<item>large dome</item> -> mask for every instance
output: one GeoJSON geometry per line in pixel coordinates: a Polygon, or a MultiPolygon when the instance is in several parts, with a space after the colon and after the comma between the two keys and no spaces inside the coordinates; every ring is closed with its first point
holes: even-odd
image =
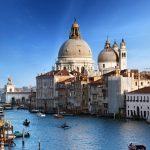
{"type": "Polygon", "coordinates": [[[101,51],[98,57],[98,63],[107,62],[118,62],[118,58],[117,54],[113,49],[109,48],[110,49],[105,49],[101,51]]]}
{"type": "Polygon", "coordinates": [[[83,57],[83,58],[85,57],[90,58],[92,57],[92,53],[90,48],[86,42],[84,40],[80,39],[70,39],[66,41],[65,41],[61,47],[58,54],[58,58],[63,58],[68,57],[66,58],[70,57],[77,58],[83,57]]]}

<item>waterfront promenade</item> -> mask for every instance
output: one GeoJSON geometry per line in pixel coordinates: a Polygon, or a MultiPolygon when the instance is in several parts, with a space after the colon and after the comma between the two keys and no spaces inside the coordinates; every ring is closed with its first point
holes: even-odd
{"type": "Polygon", "coordinates": [[[150,135],[150,125],[142,121],[132,121],[130,120],[126,121],[122,121],[105,118],[100,118],[88,116],[82,116],[66,117],[63,119],[55,119],[52,115],[48,115],[44,118],[41,118],[35,114],[30,113],[24,110],[6,110],[5,113],[5,118],[12,121],[14,127],[14,131],[18,130],[21,131],[24,129],[30,133],[30,138],[25,138],[25,144],[22,148],[22,139],[15,139],[16,147],[12,148],[14,150],[38,150],[38,142],[40,139],[41,150],[95,150],[127,150],[127,147],[130,142],[135,142],[139,144],[143,144],[147,146],[147,150],[150,150],[150,141],[149,143],[150,135]],[[67,122],[72,128],[65,130],[59,127],[63,122],[67,122]],[[30,127],[25,127],[21,124],[26,118],[31,121],[30,127]]]}

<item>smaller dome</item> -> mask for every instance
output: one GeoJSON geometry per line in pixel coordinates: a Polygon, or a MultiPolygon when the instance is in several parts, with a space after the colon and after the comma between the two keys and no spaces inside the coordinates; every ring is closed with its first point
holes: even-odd
{"type": "Polygon", "coordinates": [[[101,51],[98,57],[98,63],[105,62],[118,62],[118,55],[117,54],[113,49],[109,48],[110,49],[105,49],[101,51]]]}

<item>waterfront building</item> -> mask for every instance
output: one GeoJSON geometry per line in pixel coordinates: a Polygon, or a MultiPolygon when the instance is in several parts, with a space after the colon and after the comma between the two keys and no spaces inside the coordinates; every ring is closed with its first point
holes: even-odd
{"type": "Polygon", "coordinates": [[[140,88],[147,86],[150,86],[149,84],[150,82],[150,74],[141,72],[141,73],[137,70],[127,70],[129,69],[123,70],[117,69],[104,75],[105,80],[107,89],[106,95],[108,96],[108,112],[109,114],[120,113],[125,115],[125,109],[126,105],[125,100],[125,93],[130,92],[134,90],[138,89],[138,87],[136,83],[141,83],[143,84],[138,84],[140,88]]]}
{"type": "Polygon", "coordinates": [[[126,93],[126,116],[129,118],[142,118],[147,119],[149,117],[150,113],[150,86],[142,88],[126,93]]]}
{"type": "Polygon", "coordinates": [[[58,96],[59,106],[60,104],[62,108],[63,106],[63,110],[71,112],[78,113],[84,112],[87,113],[88,111],[88,91],[87,85],[88,81],[87,76],[85,76],[82,74],[74,70],[75,71],[70,72],[74,77],[68,79],[61,82],[58,82],[57,87],[58,96]]]}
{"type": "Polygon", "coordinates": [[[15,88],[15,87],[11,78],[9,77],[6,85],[5,86],[3,94],[2,92],[1,101],[3,103],[10,103],[14,105],[27,104],[29,103],[29,95],[30,95],[32,91],[31,88],[25,90],[22,88],[15,88]]]}
{"type": "Polygon", "coordinates": [[[65,69],[61,70],[53,70],[44,74],[38,75],[36,78],[36,85],[37,87],[36,92],[37,90],[36,99],[36,106],[42,110],[46,111],[44,112],[51,111],[51,112],[55,111],[58,105],[58,93],[56,91],[56,83],[71,78],[69,77],[74,77],[65,69]]]}
{"type": "Polygon", "coordinates": [[[100,79],[95,81],[91,81],[88,85],[89,90],[88,95],[89,93],[89,106],[88,104],[89,112],[92,114],[97,114],[102,116],[107,115],[108,111],[108,97],[106,95],[106,85],[103,78],[100,79]]]}

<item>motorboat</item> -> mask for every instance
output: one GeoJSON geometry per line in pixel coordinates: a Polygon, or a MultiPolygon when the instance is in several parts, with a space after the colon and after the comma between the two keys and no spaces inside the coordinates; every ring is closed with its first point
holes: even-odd
{"type": "Polygon", "coordinates": [[[3,104],[4,111],[5,110],[11,110],[12,109],[12,105],[10,104],[3,104]]]}
{"type": "Polygon", "coordinates": [[[41,112],[37,109],[33,109],[29,112],[34,113],[36,113],[41,112]]]}
{"type": "Polygon", "coordinates": [[[61,115],[66,116],[73,116],[75,115],[71,113],[61,112],[60,113],[61,115]]]}
{"type": "Polygon", "coordinates": [[[56,118],[63,118],[65,117],[61,114],[54,114],[53,116],[56,118]]]}
{"type": "Polygon", "coordinates": [[[30,123],[31,122],[26,119],[23,123],[24,126],[29,126],[30,123]]]}
{"type": "Polygon", "coordinates": [[[30,137],[30,136],[29,132],[23,132],[25,133],[19,132],[21,131],[15,131],[14,134],[16,138],[23,137],[23,133],[24,134],[24,137],[30,137]]]}
{"type": "Polygon", "coordinates": [[[45,117],[47,115],[41,112],[38,112],[37,115],[41,117],[45,117]]]}
{"type": "Polygon", "coordinates": [[[146,146],[142,145],[138,145],[136,144],[130,143],[128,147],[128,150],[146,150],[146,146]]]}
{"type": "Polygon", "coordinates": [[[3,107],[0,107],[0,114],[3,114],[3,107]]]}
{"type": "Polygon", "coordinates": [[[17,107],[17,110],[23,109],[24,110],[28,109],[26,106],[22,105],[21,105],[17,107]]]}

